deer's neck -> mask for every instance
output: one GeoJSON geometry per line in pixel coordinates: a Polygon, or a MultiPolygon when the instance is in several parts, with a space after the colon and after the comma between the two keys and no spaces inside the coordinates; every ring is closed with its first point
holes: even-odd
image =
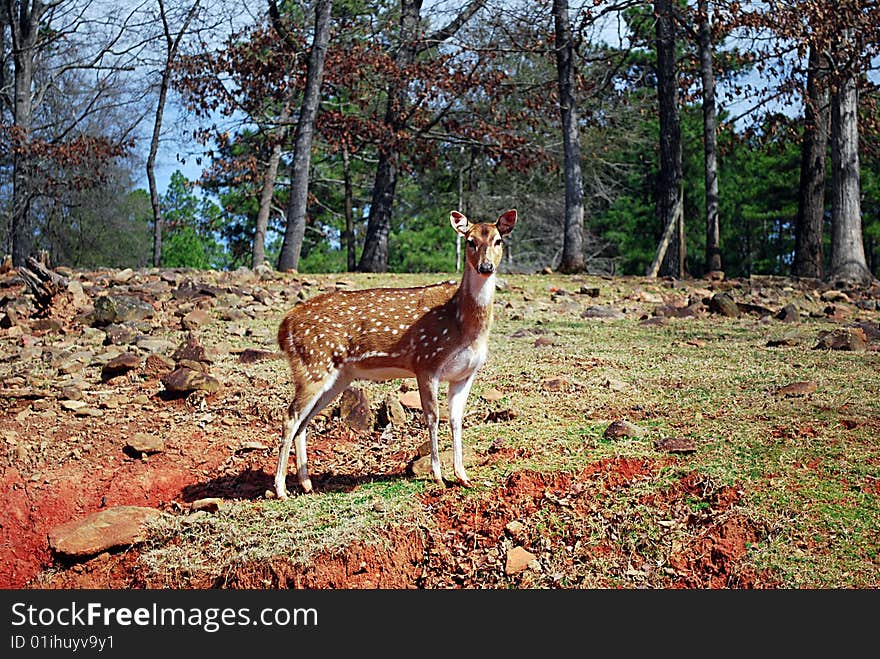
{"type": "Polygon", "coordinates": [[[456,296],[458,308],[457,315],[463,334],[475,338],[489,331],[493,318],[493,306],[496,279],[495,274],[486,277],[479,274],[468,266],[465,270],[461,284],[456,296]]]}

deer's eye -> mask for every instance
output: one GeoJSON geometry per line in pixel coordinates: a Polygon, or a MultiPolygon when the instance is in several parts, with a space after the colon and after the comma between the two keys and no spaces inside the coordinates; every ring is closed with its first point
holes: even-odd
{"type": "Polygon", "coordinates": [[[475,248],[476,246],[476,242],[474,239],[470,238],[468,238],[467,241],[468,246],[472,248],[475,248]]]}
{"type": "Polygon", "coordinates": [[[499,239],[496,239],[494,244],[496,247],[501,246],[503,242],[502,239],[498,238],[499,239]]]}

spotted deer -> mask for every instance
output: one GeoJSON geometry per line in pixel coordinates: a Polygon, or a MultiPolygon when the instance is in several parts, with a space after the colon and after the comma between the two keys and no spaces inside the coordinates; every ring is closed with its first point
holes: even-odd
{"type": "Polygon", "coordinates": [[[462,459],[462,423],[466,402],[475,377],[487,359],[497,270],[502,257],[503,240],[513,229],[518,217],[515,208],[502,214],[495,223],[471,223],[461,212],[450,212],[451,226],[466,239],[466,263],[461,281],[406,288],[381,288],[323,293],[288,310],[278,329],[278,343],[290,366],[295,394],[285,413],[274,488],[279,498],[287,498],[286,478],[289,455],[294,437],[298,481],[305,492],[313,490],[307,466],[306,433],[309,422],[354,380],[383,380],[415,377],[430,438],[432,476],[437,483],[443,484],[438,445],[438,389],[441,382],[448,383],[449,418],[453,445],[453,465],[456,478],[464,486],[470,485],[462,459]]]}

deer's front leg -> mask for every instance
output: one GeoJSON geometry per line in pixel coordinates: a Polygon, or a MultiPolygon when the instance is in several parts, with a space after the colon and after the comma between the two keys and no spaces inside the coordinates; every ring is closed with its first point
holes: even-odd
{"type": "Polygon", "coordinates": [[[460,484],[466,487],[471,486],[464,467],[463,461],[462,429],[464,412],[471,387],[475,378],[476,371],[465,379],[457,382],[450,382],[448,392],[450,424],[452,437],[454,473],[460,484]]]}
{"type": "Polygon", "coordinates": [[[418,377],[418,383],[421,403],[431,443],[431,463],[433,479],[437,484],[443,484],[442,473],[439,454],[438,433],[438,423],[439,419],[437,398],[438,394],[438,379],[433,376],[418,377]]]}

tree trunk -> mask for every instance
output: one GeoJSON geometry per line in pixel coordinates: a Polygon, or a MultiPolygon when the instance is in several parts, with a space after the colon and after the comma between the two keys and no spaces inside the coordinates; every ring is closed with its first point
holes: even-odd
{"type": "Polygon", "coordinates": [[[13,120],[14,124],[13,139],[16,147],[13,152],[12,201],[10,230],[13,265],[23,266],[31,252],[33,239],[30,223],[30,203],[34,192],[30,159],[27,150],[30,142],[33,117],[33,104],[32,91],[35,73],[40,23],[46,10],[46,4],[39,0],[32,0],[30,6],[23,0],[17,8],[14,3],[7,2],[4,8],[8,19],[13,55],[14,96],[13,105],[13,120]]]}
{"type": "MultiPolygon", "coordinates": [[[[657,67],[660,143],[660,163],[656,201],[657,213],[661,226],[667,226],[673,221],[682,178],[682,161],[678,90],[675,45],[674,2],[670,0],[655,0],[654,7],[656,22],[657,67]]],[[[684,273],[684,264],[680,262],[680,232],[674,231],[659,270],[660,276],[682,277],[684,273]]]]}
{"type": "Polygon", "coordinates": [[[161,75],[159,91],[149,152],[146,167],[154,227],[153,234],[153,249],[152,262],[154,267],[160,267],[162,255],[162,242],[164,226],[159,195],[155,175],[155,165],[164,116],[164,112],[170,80],[172,65],[175,59],[182,39],[198,10],[200,0],[196,0],[191,6],[179,31],[174,36],[170,32],[164,0],[157,0],[164,31],[164,36],[166,43],[166,59],[161,75]]]}
{"type": "Polygon", "coordinates": [[[708,0],[698,0],[699,24],[698,33],[702,87],[702,100],[704,139],[705,171],[706,233],[705,268],[707,273],[722,270],[720,246],[719,209],[719,194],[717,160],[717,144],[714,70],[713,63],[713,47],[709,17],[708,0]]]}
{"type": "MultiPolygon", "coordinates": [[[[392,85],[388,90],[384,123],[390,137],[380,150],[363,248],[358,270],[364,272],[386,272],[388,265],[388,242],[399,167],[400,151],[396,141],[405,128],[408,119],[406,90],[392,85]]],[[[401,0],[400,32],[395,58],[396,67],[401,70],[412,64],[415,60],[418,49],[423,43],[438,43],[444,41],[456,33],[465,22],[485,4],[487,0],[472,0],[462,7],[446,26],[427,36],[421,33],[420,19],[423,0],[401,0]]]]}
{"type": "MultiPolygon", "coordinates": [[[[399,150],[394,140],[392,136],[380,151],[376,172],[362,255],[358,267],[361,272],[387,272],[388,254],[388,238],[390,234],[392,212],[396,188],[399,154],[399,150]]],[[[395,63],[399,70],[411,65],[415,58],[422,0],[401,0],[400,35],[400,45],[395,56],[395,63]]],[[[388,90],[384,122],[390,134],[395,137],[405,126],[404,114],[406,105],[406,94],[404,89],[395,87],[388,90]]]]}
{"type": "Polygon", "coordinates": [[[353,205],[353,190],[349,151],[348,144],[344,144],[342,152],[344,189],[344,211],[346,228],[343,236],[347,252],[347,271],[352,272],[356,269],[357,265],[356,256],[356,240],[354,228],[353,205]]]}
{"type": "Polygon", "coordinates": [[[332,7],[332,0],[318,0],[315,10],[316,14],[313,43],[309,57],[304,95],[295,134],[289,200],[286,216],[286,227],[277,269],[283,271],[297,269],[305,230],[311,151],[315,120],[320,100],[320,92],[329,37],[330,16],[332,7]]]}
{"type": "Polygon", "coordinates": [[[268,224],[274,192],[275,183],[290,116],[289,105],[284,105],[277,121],[277,135],[273,135],[275,139],[263,178],[263,183],[261,191],[252,251],[252,268],[256,268],[265,263],[265,240],[268,228],[268,224]]]}
{"type": "Polygon", "coordinates": [[[832,144],[832,242],[829,280],[844,283],[864,283],[872,280],[872,276],[867,267],[863,243],[860,201],[860,179],[858,145],[859,141],[858,126],[858,90],[854,73],[848,72],[843,75],[836,92],[832,96],[831,140],[832,144]]]}
{"type": "Polygon", "coordinates": [[[574,66],[573,58],[574,52],[573,37],[569,17],[569,0],[553,0],[556,60],[560,108],[563,133],[565,191],[565,217],[562,255],[559,270],[563,273],[573,273],[582,272],[585,268],[583,245],[584,199],[581,163],[577,104],[575,95],[574,66]]]}
{"type": "Polygon", "coordinates": [[[827,57],[817,48],[811,47],[809,57],[801,162],[798,208],[795,229],[795,254],[791,273],[799,277],[822,278],[823,271],[822,237],[823,233],[826,177],[826,160],[830,114],[829,91],[826,80],[826,74],[829,64],[827,57]]]}

